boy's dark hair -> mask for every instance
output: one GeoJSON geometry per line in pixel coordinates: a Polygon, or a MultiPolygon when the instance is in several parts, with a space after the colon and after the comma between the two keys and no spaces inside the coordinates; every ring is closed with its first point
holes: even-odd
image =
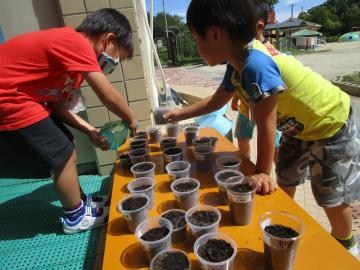
{"type": "Polygon", "coordinates": [[[268,19],[270,11],[270,7],[268,2],[266,1],[268,0],[255,0],[254,2],[256,10],[257,10],[257,20],[263,20],[265,26],[268,22],[268,19]]]}
{"type": "Polygon", "coordinates": [[[216,26],[224,28],[228,31],[230,38],[235,41],[239,41],[244,44],[249,42],[256,37],[256,30],[257,12],[254,6],[254,0],[192,0],[187,11],[187,23],[190,30],[195,30],[201,37],[205,38],[205,34],[208,27],[212,26],[216,26]]]}
{"type": "Polygon", "coordinates": [[[116,42],[118,46],[126,49],[129,53],[128,58],[132,58],[134,50],[132,29],[129,22],[126,17],[115,9],[108,8],[104,8],[96,11],[88,15],[84,20],[76,29],[76,31],[84,33],[91,37],[100,35],[107,32],[115,34],[116,38],[116,42]]]}

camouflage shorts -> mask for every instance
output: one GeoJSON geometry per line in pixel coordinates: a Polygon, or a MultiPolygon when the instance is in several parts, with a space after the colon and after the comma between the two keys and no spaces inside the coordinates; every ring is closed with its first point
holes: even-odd
{"type": "Polygon", "coordinates": [[[300,185],[304,182],[306,172],[308,165],[310,169],[311,183],[314,196],[318,204],[323,207],[334,207],[343,204],[350,204],[351,202],[360,198],[360,134],[358,121],[355,108],[352,104],[349,116],[346,123],[339,132],[332,137],[328,139],[317,141],[303,141],[283,134],[281,145],[279,151],[279,156],[276,169],[277,179],[280,186],[288,187],[300,185]]]}

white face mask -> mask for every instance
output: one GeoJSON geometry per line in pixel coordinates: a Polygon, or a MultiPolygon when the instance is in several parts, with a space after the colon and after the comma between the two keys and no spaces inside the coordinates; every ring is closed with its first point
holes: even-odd
{"type": "Polygon", "coordinates": [[[104,51],[98,56],[98,62],[104,74],[107,75],[111,74],[115,69],[117,65],[119,65],[120,62],[119,55],[117,59],[115,59],[113,58],[104,51]]]}

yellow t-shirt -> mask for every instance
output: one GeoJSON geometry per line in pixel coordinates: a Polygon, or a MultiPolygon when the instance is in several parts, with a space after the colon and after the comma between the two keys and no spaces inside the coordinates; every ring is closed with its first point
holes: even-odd
{"type": "MultiPolygon", "coordinates": [[[[281,131],[287,134],[306,141],[318,140],[332,137],[335,133],[339,131],[346,121],[348,117],[350,108],[350,97],[345,93],[318,74],[302,64],[293,57],[282,53],[276,50],[272,45],[264,44],[257,40],[254,40],[249,47],[249,50],[246,62],[240,76],[232,75],[232,82],[242,100],[253,105],[270,95],[274,93],[278,93],[277,121],[277,128],[281,131]]],[[[246,110],[246,103],[243,109],[246,110]]],[[[228,73],[232,72],[227,70],[228,73]]]]}

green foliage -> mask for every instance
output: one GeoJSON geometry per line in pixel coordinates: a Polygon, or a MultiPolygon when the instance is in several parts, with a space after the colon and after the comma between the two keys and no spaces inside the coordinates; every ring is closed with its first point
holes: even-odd
{"type": "Polygon", "coordinates": [[[352,83],[356,84],[360,84],[360,72],[355,72],[352,74],[348,74],[350,75],[343,76],[343,81],[352,83]]]}
{"type": "Polygon", "coordinates": [[[332,35],[334,36],[343,34],[343,33],[351,31],[351,28],[355,26],[360,26],[360,0],[327,0],[326,3],[320,5],[312,8],[307,11],[309,12],[303,12],[299,14],[299,18],[302,19],[323,25],[321,31],[328,35],[332,35]]]}
{"type": "Polygon", "coordinates": [[[269,4],[271,10],[273,10],[275,6],[279,1],[280,0],[267,0],[267,1],[269,4]]]}
{"type": "MultiPolygon", "coordinates": [[[[154,26],[154,36],[155,38],[164,37],[166,36],[165,31],[166,31],[165,22],[165,16],[164,12],[160,12],[153,18],[154,26]]],[[[185,31],[187,28],[184,22],[182,17],[177,15],[173,15],[166,13],[166,18],[169,31],[170,30],[175,27],[181,32],[185,31]]]]}

